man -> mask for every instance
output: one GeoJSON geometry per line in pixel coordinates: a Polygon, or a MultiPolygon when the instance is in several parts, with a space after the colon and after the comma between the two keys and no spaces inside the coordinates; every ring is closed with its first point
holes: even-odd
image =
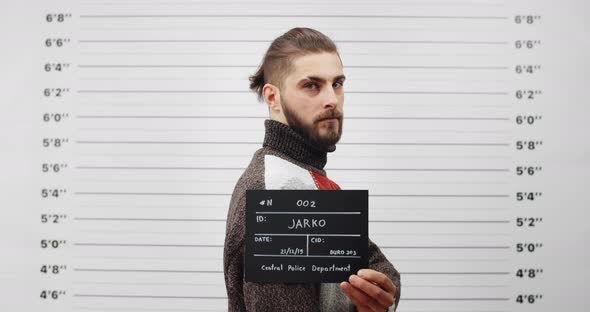
{"type": "Polygon", "coordinates": [[[269,107],[270,119],[265,120],[265,135],[263,147],[256,151],[249,165],[236,184],[231,200],[227,218],[224,258],[224,271],[230,311],[394,311],[398,303],[401,285],[399,273],[369,238],[369,267],[351,275],[348,281],[339,283],[253,283],[244,281],[245,208],[246,189],[300,189],[339,190],[339,186],[328,178],[323,169],[327,161],[327,153],[333,151],[342,134],[344,93],[343,84],[345,79],[340,58],[335,45],[330,39],[318,31],[307,28],[293,28],[273,41],[266,54],[258,72],[250,78],[250,86],[269,107]]]}

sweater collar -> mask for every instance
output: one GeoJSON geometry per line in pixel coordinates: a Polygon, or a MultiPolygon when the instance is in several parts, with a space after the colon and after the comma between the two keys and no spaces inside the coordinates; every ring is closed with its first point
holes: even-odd
{"type": "Polygon", "coordinates": [[[264,123],[265,125],[265,136],[263,146],[272,148],[298,161],[322,170],[327,162],[327,153],[335,151],[335,145],[333,145],[323,148],[314,145],[308,140],[289,126],[278,121],[270,119],[266,119],[264,123]]]}

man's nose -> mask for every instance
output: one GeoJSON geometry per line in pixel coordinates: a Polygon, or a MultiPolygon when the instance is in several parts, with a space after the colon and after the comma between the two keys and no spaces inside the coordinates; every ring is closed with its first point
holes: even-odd
{"type": "Polygon", "coordinates": [[[339,102],[339,97],[337,93],[336,95],[336,90],[331,86],[324,88],[324,96],[323,107],[326,108],[335,108],[337,107],[339,102]]]}

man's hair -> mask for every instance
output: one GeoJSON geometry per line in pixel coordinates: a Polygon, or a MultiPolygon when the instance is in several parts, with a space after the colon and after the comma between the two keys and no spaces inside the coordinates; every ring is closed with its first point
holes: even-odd
{"type": "Polygon", "coordinates": [[[256,93],[259,101],[263,102],[263,96],[262,89],[266,83],[270,83],[282,90],[284,79],[294,70],[293,61],[298,57],[313,53],[320,53],[322,52],[335,53],[340,57],[336,45],[330,38],[318,31],[310,28],[301,28],[297,27],[291,29],[273,41],[267,51],[264,57],[261,65],[255,74],[249,77],[250,85],[250,89],[256,93]]]}

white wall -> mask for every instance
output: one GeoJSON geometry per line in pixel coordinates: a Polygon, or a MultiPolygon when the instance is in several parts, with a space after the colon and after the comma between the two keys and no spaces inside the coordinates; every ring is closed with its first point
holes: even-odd
{"type": "Polygon", "coordinates": [[[226,307],[222,260],[226,212],[234,184],[262,140],[267,108],[249,92],[247,77],[255,71],[271,40],[295,26],[312,27],[331,37],[339,47],[347,77],[344,134],[336,152],[329,155],[327,174],[343,188],[370,190],[370,235],[402,274],[403,294],[398,311],[551,311],[568,305],[570,311],[582,311],[588,260],[587,198],[589,149],[583,134],[587,133],[588,23],[584,18],[589,8],[585,1],[320,1],[227,1],[85,0],[78,1],[30,1],[26,4],[3,3],[2,54],[3,115],[2,130],[2,257],[0,269],[1,304],[11,311],[224,311],[226,307]],[[543,269],[535,278],[517,278],[517,269],[543,269]],[[517,99],[516,90],[541,90],[533,99],[517,99]],[[42,198],[42,189],[66,189],[58,198],[42,198]],[[43,147],[43,139],[68,138],[62,146],[43,147]],[[518,243],[543,244],[532,252],[517,252],[518,243]],[[517,141],[543,141],[533,149],[517,149],[517,141]],[[543,167],[532,174],[517,175],[516,166],[543,167]],[[45,20],[48,13],[70,13],[63,22],[45,20]],[[69,38],[62,47],[44,45],[47,38],[69,38]],[[517,303],[520,294],[543,295],[532,303],[517,303]],[[62,265],[58,274],[40,273],[42,265],[62,265]],[[41,240],[66,240],[56,248],[41,248],[41,240]],[[40,299],[42,290],[59,290],[58,299],[40,299]],[[543,193],[532,200],[517,200],[517,192],[543,193]],[[517,226],[517,218],[535,218],[535,227],[517,226]],[[516,14],[540,16],[530,23],[514,21],[516,14]],[[517,124],[516,117],[542,116],[531,124],[517,124]],[[64,71],[44,70],[46,64],[68,63],[64,71]],[[516,73],[516,65],[534,65],[534,73],[516,73]],[[67,114],[59,121],[43,121],[43,114],[67,114]],[[59,223],[42,223],[42,215],[58,215],[59,223]],[[42,164],[58,164],[59,172],[43,172],[42,164]],[[48,88],[70,89],[59,98],[48,88]],[[517,40],[525,40],[523,48],[517,48],[517,40]]]}

